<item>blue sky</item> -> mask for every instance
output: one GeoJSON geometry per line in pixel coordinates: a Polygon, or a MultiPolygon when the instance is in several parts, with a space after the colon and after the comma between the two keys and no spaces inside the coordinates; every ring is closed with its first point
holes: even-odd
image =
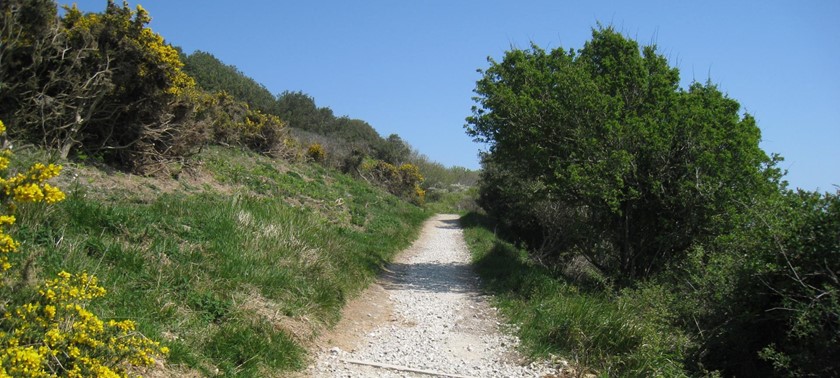
{"type": "MultiPolygon", "coordinates": [[[[479,168],[477,154],[481,147],[464,134],[464,119],[469,115],[478,68],[487,68],[487,57],[499,58],[511,47],[527,48],[532,41],[543,48],[581,48],[597,22],[610,25],[643,44],[655,43],[672,64],[680,69],[683,84],[710,79],[756,117],[763,136],[762,147],[769,153],[781,153],[791,186],[833,192],[840,183],[840,21],[840,0],[795,1],[522,1],[456,0],[294,1],[254,0],[235,2],[228,0],[131,0],[129,4],[142,4],[152,16],[151,28],[186,51],[205,50],[266,86],[273,93],[300,90],[314,97],[319,106],[330,106],[336,114],[366,120],[384,136],[396,133],[418,150],[443,164],[479,168]]],[[[102,11],[106,0],[78,0],[79,7],[88,11],[102,11]]]]}

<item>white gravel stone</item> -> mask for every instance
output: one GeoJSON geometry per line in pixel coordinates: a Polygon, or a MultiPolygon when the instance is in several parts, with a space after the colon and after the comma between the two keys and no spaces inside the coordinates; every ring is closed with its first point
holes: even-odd
{"type": "Polygon", "coordinates": [[[405,369],[424,370],[444,373],[448,376],[487,377],[539,377],[557,372],[549,362],[527,362],[517,354],[518,339],[500,328],[495,308],[491,308],[477,286],[478,281],[470,265],[470,258],[456,215],[438,215],[426,224],[420,237],[402,259],[388,269],[394,272],[381,280],[392,301],[395,315],[402,321],[382,325],[365,336],[353,351],[331,348],[319,354],[314,367],[307,370],[307,374],[317,377],[428,377],[429,375],[409,371],[364,365],[359,363],[397,365],[405,369]]]}

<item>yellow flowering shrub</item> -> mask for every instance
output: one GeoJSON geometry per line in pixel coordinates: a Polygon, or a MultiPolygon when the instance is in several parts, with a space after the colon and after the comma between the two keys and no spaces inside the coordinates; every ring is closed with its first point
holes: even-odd
{"type": "MultiPolygon", "coordinates": [[[[135,332],[136,324],[130,320],[102,320],[86,308],[90,302],[105,295],[105,289],[98,285],[97,278],[86,273],[74,274],[61,271],[57,278],[44,282],[37,287],[37,295],[33,301],[22,303],[7,300],[0,304],[0,377],[126,377],[131,366],[151,366],[157,357],[162,359],[169,350],[135,332]]],[[[61,166],[35,163],[25,173],[9,174],[8,169],[12,152],[6,148],[0,155],[0,275],[1,279],[10,268],[9,254],[17,252],[20,244],[6,232],[15,222],[15,203],[38,202],[52,204],[63,200],[65,196],[61,190],[44,182],[60,174],[61,166]]],[[[0,120],[0,142],[5,132],[5,126],[0,120]]],[[[7,285],[6,280],[1,280],[0,285],[7,285]]]]}
{"type": "Polygon", "coordinates": [[[322,145],[318,143],[312,143],[308,148],[306,154],[307,157],[316,162],[323,162],[326,157],[326,153],[322,145]]]}
{"type": "Polygon", "coordinates": [[[426,191],[419,186],[420,185],[415,185],[414,189],[414,193],[415,195],[413,200],[414,200],[416,204],[421,205],[425,204],[425,199],[426,191]]]}
{"type": "Polygon", "coordinates": [[[40,377],[60,376],[77,377],[127,377],[127,367],[132,366],[149,366],[154,364],[154,357],[163,357],[169,350],[135,332],[136,324],[130,320],[115,320],[103,321],[86,309],[86,304],[105,295],[105,289],[98,285],[96,277],[85,273],[75,275],[62,271],[56,279],[45,282],[40,288],[37,301],[20,305],[6,311],[3,316],[0,334],[0,375],[40,377]]]}
{"type": "Polygon", "coordinates": [[[360,167],[362,173],[368,175],[370,179],[386,189],[391,193],[411,201],[418,205],[422,205],[425,201],[425,191],[419,186],[424,179],[417,166],[409,163],[402,164],[399,168],[387,162],[380,160],[369,160],[363,162],[360,167]]]}
{"type": "Polygon", "coordinates": [[[399,174],[402,187],[404,191],[411,193],[410,200],[419,205],[423,205],[425,202],[425,191],[419,185],[425,180],[416,164],[404,163],[399,168],[399,174]]]}
{"type": "Polygon", "coordinates": [[[168,85],[163,92],[172,95],[179,95],[196,86],[194,79],[181,70],[184,65],[181,61],[177,50],[165,42],[162,36],[146,26],[151,20],[149,13],[140,5],[136,5],[136,10],[132,11],[125,5],[121,7],[111,5],[105,14],[89,13],[84,15],[75,4],[64,9],[66,13],[63,20],[68,29],[68,35],[72,38],[82,38],[86,35],[101,35],[98,29],[112,29],[118,31],[120,43],[129,44],[120,48],[140,53],[142,57],[136,66],[137,76],[140,80],[158,80],[152,75],[161,75],[168,85]]]}

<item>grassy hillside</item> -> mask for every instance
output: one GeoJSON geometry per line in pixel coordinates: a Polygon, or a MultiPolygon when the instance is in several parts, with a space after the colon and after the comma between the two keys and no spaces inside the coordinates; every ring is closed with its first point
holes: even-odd
{"type": "MultiPolygon", "coordinates": [[[[67,200],[50,207],[22,205],[17,214],[18,221],[10,231],[27,253],[13,256],[15,269],[6,275],[33,282],[51,277],[61,271],[94,273],[109,292],[91,308],[101,319],[136,320],[142,333],[172,350],[166,368],[157,367],[163,375],[182,374],[250,376],[275,376],[302,366],[305,358],[304,345],[320,330],[336,321],[343,302],[371,282],[380,267],[413,239],[428,213],[383,191],[316,164],[282,162],[236,149],[210,147],[171,178],[155,179],[68,163],[56,183],[67,193],[67,200]],[[33,256],[28,264],[24,256],[33,256]]],[[[17,153],[17,167],[46,159],[38,153],[17,153]]],[[[20,290],[10,295],[35,297],[36,293],[20,290]]]]}

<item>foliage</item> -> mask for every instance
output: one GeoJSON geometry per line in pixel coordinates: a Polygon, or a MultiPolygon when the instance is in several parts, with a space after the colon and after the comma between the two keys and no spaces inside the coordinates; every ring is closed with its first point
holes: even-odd
{"type": "Polygon", "coordinates": [[[468,212],[475,212],[481,210],[476,202],[477,194],[477,188],[471,188],[461,191],[441,192],[432,190],[426,191],[426,210],[433,213],[460,214],[464,214],[468,212]]]}
{"type": "MultiPolygon", "coordinates": [[[[523,310],[520,320],[533,329],[536,349],[551,345],[579,356],[591,356],[603,370],[617,368],[620,375],[637,375],[636,364],[658,366],[662,359],[676,371],[639,370],[642,374],[754,376],[834,376],[840,369],[834,361],[840,347],[840,282],[837,278],[840,223],[837,195],[788,191],[775,164],[782,158],[766,155],[758,146],[760,134],[753,118],[711,84],[692,83],[688,89],[678,89],[679,75],[651,45],[643,48],[609,28],[599,28],[581,50],[512,50],[499,62],[492,61],[476,88],[477,102],[467,126],[467,133],[492,146],[483,158],[479,202],[488,213],[502,220],[500,234],[529,246],[529,263],[545,268],[552,286],[571,284],[581,295],[560,294],[563,299],[536,298],[549,309],[523,310]],[[638,336],[610,327],[614,311],[622,312],[619,323],[637,325],[652,320],[638,336]],[[601,330],[585,322],[596,318],[601,330]],[[579,349],[564,346],[568,342],[581,344],[579,349]],[[622,336],[599,337],[601,331],[622,336]],[[652,346],[654,351],[637,348],[633,345],[652,346]]],[[[536,292],[529,279],[504,286],[523,286],[528,297],[536,292]]],[[[518,273],[498,269],[491,277],[517,277],[518,273]]],[[[529,307],[517,300],[514,306],[529,307]]]]}
{"type": "MultiPolygon", "coordinates": [[[[105,289],[98,285],[97,277],[83,273],[74,275],[61,270],[56,278],[34,287],[37,294],[34,300],[30,301],[20,294],[28,289],[24,280],[15,284],[6,273],[12,268],[8,255],[17,251],[20,244],[9,235],[6,229],[15,223],[15,203],[39,203],[54,204],[65,199],[63,192],[45,182],[59,174],[62,166],[34,164],[26,174],[18,173],[13,175],[7,171],[12,154],[7,148],[0,159],[0,184],[5,189],[0,192],[0,203],[4,209],[0,219],[0,279],[0,292],[5,297],[0,310],[3,314],[0,320],[0,376],[52,377],[57,376],[81,377],[86,376],[114,377],[127,375],[131,367],[151,366],[155,363],[154,357],[163,357],[169,352],[167,348],[136,333],[136,323],[131,320],[102,320],[86,308],[92,301],[105,296],[105,289]]],[[[0,134],[5,134],[5,126],[0,121],[0,134]]],[[[29,267],[24,266],[24,276],[29,267]]]]}
{"type": "Polygon", "coordinates": [[[237,100],[225,92],[218,92],[214,94],[192,90],[192,102],[198,104],[196,115],[211,131],[212,135],[211,140],[216,144],[245,147],[257,152],[283,158],[286,152],[286,124],[277,116],[252,109],[248,104],[237,100]]]}
{"type": "Polygon", "coordinates": [[[704,331],[698,335],[698,348],[694,351],[696,364],[703,368],[720,370],[729,375],[759,374],[781,376],[835,376],[840,369],[831,356],[840,352],[840,342],[837,331],[840,327],[840,285],[835,277],[840,266],[835,256],[840,247],[837,237],[840,232],[839,197],[835,194],[784,191],[748,207],[742,207],[740,221],[735,229],[692,253],[692,258],[659,280],[668,283],[679,299],[671,304],[683,322],[688,322],[704,331]]]}
{"type": "Polygon", "coordinates": [[[381,144],[376,153],[377,158],[395,165],[399,165],[408,161],[411,151],[410,146],[406,143],[396,134],[390,134],[381,144]]]}
{"type": "Polygon", "coordinates": [[[496,295],[496,300],[504,314],[519,325],[518,332],[523,343],[533,355],[542,356],[554,354],[567,358],[579,375],[589,372],[605,376],[640,377],[658,376],[679,377],[687,374],[682,365],[682,361],[690,344],[689,338],[677,328],[669,325],[659,307],[651,308],[661,298],[652,295],[634,296],[623,293],[601,293],[588,291],[556,277],[546,268],[534,263],[525,251],[497,238],[494,223],[489,219],[476,213],[469,213],[461,219],[465,232],[465,238],[477,270],[486,288],[496,295]]]}
{"type": "Polygon", "coordinates": [[[231,65],[226,65],[210,53],[202,51],[196,51],[182,59],[184,63],[183,71],[195,79],[197,85],[206,92],[213,93],[223,92],[228,94],[238,101],[249,104],[253,108],[263,113],[277,115],[275,98],[266,88],[231,65]]]}
{"type": "Polygon", "coordinates": [[[105,295],[105,289],[97,285],[96,277],[83,273],[74,275],[61,271],[57,278],[46,282],[38,291],[38,297],[36,301],[15,306],[4,313],[3,328],[6,332],[0,332],[0,344],[4,350],[0,360],[0,372],[14,376],[46,377],[59,375],[72,377],[95,376],[110,377],[127,376],[129,367],[153,366],[155,362],[154,357],[162,357],[169,353],[169,349],[136,333],[136,323],[131,320],[101,320],[86,308],[91,301],[105,295]]]}
{"type": "Polygon", "coordinates": [[[0,278],[4,278],[3,273],[12,267],[9,261],[9,254],[17,252],[19,245],[8,233],[7,228],[13,225],[16,221],[14,214],[17,207],[16,203],[36,203],[43,202],[51,204],[64,200],[65,196],[61,190],[50,185],[46,181],[58,175],[62,167],[51,164],[47,165],[40,163],[33,164],[25,173],[11,174],[8,170],[13,154],[5,138],[6,128],[4,123],[0,120],[0,135],[4,148],[0,153],[0,207],[2,211],[0,215],[0,278]]]}
{"type": "MultiPolygon", "coordinates": [[[[759,131],[752,116],[739,117],[739,103],[723,95],[713,84],[692,84],[688,91],[678,90],[679,75],[651,45],[642,49],[610,28],[594,29],[591,40],[578,52],[557,49],[547,52],[533,45],[530,50],[509,50],[501,62],[493,61],[476,87],[478,105],[473,108],[474,115],[468,118],[467,133],[491,145],[485,160],[509,177],[514,186],[527,185],[525,191],[507,188],[527,206],[518,212],[532,213],[543,231],[531,237],[539,244],[546,240],[541,234],[564,234],[551,245],[545,245],[547,252],[562,260],[567,251],[582,254],[601,270],[620,279],[649,276],[663,268],[667,262],[684,257],[693,242],[707,238],[728,227],[726,216],[730,203],[748,198],[748,193],[765,187],[763,166],[771,161],[758,146],[759,131]],[[569,229],[550,229],[551,220],[542,218],[529,204],[548,203],[582,226],[569,229]]],[[[494,191],[498,186],[488,174],[483,187],[494,191]]],[[[499,202],[485,192],[484,203],[499,202]]]]}
{"type": "Polygon", "coordinates": [[[327,107],[318,107],[315,102],[314,98],[302,92],[295,92],[285,91],[278,96],[277,105],[278,115],[289,122],[290,127],[310,131],[324,135],[328,134],[328,125],[334,122],[336,118],[331,110],[327,107]]]}
{"type": "Polygon", "coordinates": [[[415,150],[411,150],[406,160],[412,164],[417,166],[423,174],[424,178],[423,187],[428,190],[429,189],[446,192],[458,192],[477,185],[479,174],[480,172],[457,166],[447,167],[440,163],[431,160],[430,158],[415,150]]]}
{"type": "Polygon", "coordinates": [[[329,158],[332,166],[341,169],[345,172],[352,172],[362,163],[357,157],[369,157],[387,162],[393,165],[398,165],[407,161],[409,147],[398,135],[393,134],[384,140],[373,127],[365,121],[346,117],[336,117],[331,109],[327,107],[318,107],[312,97],[302,92],[292,92],[286,91],[279,95],[277,102],[277,114],[283,119],[287,121],[294,134],[305,144],[318,143],[331,152],[329,158]]]}
{"type": "Polygon", "coordinates": [[[384,188],[393,194],[414,202],[416,205],[422,205],[425,200],[425,192],[420,185],[424,179],[417,166],[408,163],[400,165],[399,168],[391,164],[381,160],[373,160],[371,159],[364,162],[361,166],[361,172],[363,177],[384,188]]]}
{"type": "Polygon", "coordinates": [[[800,192],[787,194],[790,212],[776,219],[774,223],[783,220],[782,236],[780,231],[771,229],[776,246],[761,252],[761,260],[766,270],[761,271],[760,281],[766,286],[771,302],[765,308],[772,320],[781,324],[785,333],[762,349],[761,357],[772,362],[776,373],[781,375],[800,376],[812,374],[827,376],[840,375],[840,363],[834,357],[840,354],[840,282],[837,275],[840,269],[840,195],[800,192]]]}
{"type": "Polygon", "coordinates": [[[323,147],[317,143],[312,143],[308,148],[306,154],[312,161],[317,162],[322,162],[326,159],[326,154],[323,147]]]}
{"type": "Polygon", "coordinates": [[[147,170],[149,166],[180,158],[201,145],[194,143],[195,125],[187,121],[192,106],[184,101],[184,93],[194,86],[194,81],[182,71],[177,50],[165,43],[162,37],[147,27],[150,17],[142,7],[132,10],[125,4],[118,6],[109,1],[103,13],[82,14],[76,7],[69,7],[59,18],[54,1],[40,1],[33,2],[13,0],[2,2],[2,44],[0,48],[0,80],[4,89],[0,95],[3,116],[16,126],[12,136],[58,149],[64,158],[74,152],[90,156],[100,156],[107,162],[140,171],[147,170]]]}

